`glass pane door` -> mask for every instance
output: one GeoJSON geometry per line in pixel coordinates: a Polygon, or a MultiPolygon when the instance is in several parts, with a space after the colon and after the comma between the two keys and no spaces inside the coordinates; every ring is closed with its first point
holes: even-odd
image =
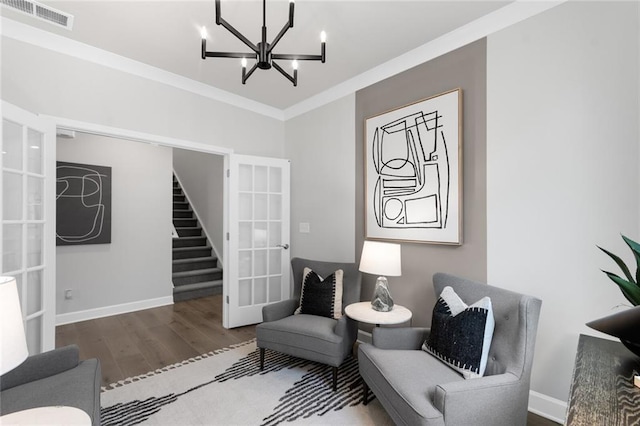
{"type": "Polygon", "coordinates": [[[46,150],[55,150],[55,137],[54,128],[34,115],[3,102],[2,135],[2,214],[1,219],[2,255],[0,266],[2,276],[12,276],[16,278],[25,325],[29,353],[34,354],[54,348],[55,342],[55,278],[53,273],[54,235],[50,219],[54,214],[54,196],[50,196],[48,202],[46,192],[52,188],[52,172],[55,153],[46,150]]]}
{"type": "Polygon", "coordinates": [[[262,321],[262,308],[265,304],[277,302],[289,297],[289,257],[288,253],[289,225],[289,164],[288,160],[233,155],[231,163],[230,194],[230,207],[229,270],[228,293],[229,327],[256,323],[262,321]]]}

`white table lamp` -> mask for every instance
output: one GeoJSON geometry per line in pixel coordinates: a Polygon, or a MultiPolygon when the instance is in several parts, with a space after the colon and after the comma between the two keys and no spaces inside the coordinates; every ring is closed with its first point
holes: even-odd
{"type": "Polygon", "coordinates": [[[374,310],[383,312],[387,312],[393,310],[393,300],[390,294],[388,283],[386,276],[401,276],[401,244],[387,243],[372,241],[365,241],[363,248],[359,269],[362,272],[378,275],[373,298],[371,304],[374,310]]]}
{"type": "Polygon", "coordinates": [[[16,281],[14,277],[0,277],[0,376],[20,365],[28,357],[28,350],[25,335],[24,327],[16,281]]]}

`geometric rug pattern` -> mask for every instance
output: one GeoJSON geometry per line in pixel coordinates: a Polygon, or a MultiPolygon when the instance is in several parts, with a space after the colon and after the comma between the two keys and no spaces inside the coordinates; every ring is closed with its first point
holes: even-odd
{"type": "Polygon", "coordinates": [[[349,357],[339,369],[337,391],[332,391],[332,367],[267,350],[265,352],[264,370],[259,370],[259,353],[254,340],[199,356],[147,374],[115,383],[103,389],[102,395],[101,424],[105,426],[146,424],[182,424],[186,425],[229,424],[250,424],[270,426],[281,424],[361,424],[384,425],[393,423],[370,393],[368,406],[362,405],[362,391],[356,357],[349,357]]]}

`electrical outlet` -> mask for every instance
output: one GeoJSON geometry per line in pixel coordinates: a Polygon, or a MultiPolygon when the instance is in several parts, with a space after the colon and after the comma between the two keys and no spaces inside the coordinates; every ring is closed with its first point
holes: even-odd
{"type": "Polygon", "coordinates": [[[68,300],[73,298],[72,293],[72,289],[65,289],[64,296],[65,294],[65,299],[68,300]]]}

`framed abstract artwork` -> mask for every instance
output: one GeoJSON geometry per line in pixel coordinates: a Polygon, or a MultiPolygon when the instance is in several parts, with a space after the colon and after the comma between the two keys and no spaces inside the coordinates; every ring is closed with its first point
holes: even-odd
{"type": "Polygon", "coordinates": [[[57,176],[56,187],[56,246],[71,245],[109,244],[111,240],[111,167],[63,162],[58,161],[56,167],[57,176]]]}
{"type": "Polygon", "coordinates": [[[462,244],[462,89],[456,89],[365,119],[365,238],[374,239],[457,245],[462,244]]]}

